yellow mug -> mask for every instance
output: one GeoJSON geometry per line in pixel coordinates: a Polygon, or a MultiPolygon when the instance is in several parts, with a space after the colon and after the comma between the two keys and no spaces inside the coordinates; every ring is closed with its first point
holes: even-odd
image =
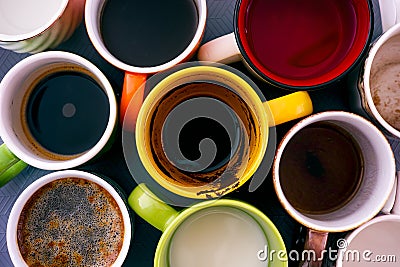
{"type": "MultiPolygon", "coordinates": [[[[238,188],[251,178],[262,162],[267,149],[270,127],[311,114],[313,109],[311,100],[307,92],[297,92],[266,102],[262,102],[263,96],[254,83],[242,73],[230,67],[222,65],[208,65],[201,63],[197,65],[191,65],[172,71],[165,75],[151,89],[138,112],[135,127],[135,140],[138,157],[145,170],[153,182],[163,190],[184,198],[195,199],[210,199],[220,197],[238,188]]],[[[141,174],[132,173],[137,183],[150,183],[136,178],[141,174]]],[[[158,196],[163,194],[157,191],[158,196]]],[[[129,157],[125,156],[128,162],[129,157]]]]}

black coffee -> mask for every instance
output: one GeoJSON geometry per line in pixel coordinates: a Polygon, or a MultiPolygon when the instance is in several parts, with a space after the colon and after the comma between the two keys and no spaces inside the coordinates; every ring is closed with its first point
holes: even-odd
{"type": "Polygon", "coordinates": [[[123,243],[124,229],[123,218],[120,208],[110,193],[100,186],[93,182],[78,178],[63,178],[45,185],[32,195],[25,205],[21,213],[17,229],[18,245],[22,256],[28,266],[112,266],[119,254],[123,243]]]}
{"type": "Polygon", "coordinates": [[[352,136],[343,129],[333,124],[325,122],[317,122],[304,128],[294,135],[287,145],[282,155],[279,170],[280,182],[283,190],[286,197],[293,207],[302,212],[310,214],[320,214],[333,211],[345,205],[356,193],[361,183],[363,174],[363,160],[359,146],[352,136]]]}
{"type": "Polygon", "coordinates": [[[252,156],[259,151],[259,132],[256,126],[255,116],[253,112],[240,96],[230,89],[218,84],[209,82],[193,82],[176,87],[167,94],[155,104],[145,130],[149,132],[148,140],[144,140],[149,148],[149,152],[160,170],[174,183],[186,186],[197,186],[210,183],[223,176],[226,183],[233,183],[240,178],[240,171],[251,165],[252,156]],[[205,141],[215,146],[203,146],[205,141]],[[183,157],[179,157],[179,153],[173,151],[179,151],[183,157]],[[174,140],[178,140],[176,148],[174,140]],[[182,120],[186,123],[181,125],[182,120]]]}
{"type": "Polygon", "coordinates": [[[210,118],[202,117],[198,117],[188,122],[182,129],[179,136],[179,146],[183,155],[189,160],[194,161],[200,158],[201,154],[199,150],[199,145],[201,141],[207,138],[211,140],[215,143],[217,152],[213,161],[207,168],[200,172],[208,172],[220,167],[227,163],[229,161],[231,154],[231,146],[230,137],[228,133],[220,123],[210,118]]]}
{"type": "Polygon", "coordinates": [[[40,80],[32,90],[27,100],[25,111],[26,123],[30,133],[40,146],[53,153],[60,155],[75,155],[86,151],[94,146],[99,140],[107,127],[110,110],[108,99],[106,94],[103,90],[93,78],[83,73],[76,71],[64,71],[53,72],[40,80]]]}
{"type": "Polygon", "coordinates": [[[193,0],[182,0],[176,1],[154,0],[147,1],[141,0],[108,0],[104,6],[101,18],[101,30],[103,41],[108,50],[117,58],[123,62],[135,66],[142,67],[157,66],[170,61],[183,52],[193,39],[197,28],[198,18],[197,7],[193,0]]]}

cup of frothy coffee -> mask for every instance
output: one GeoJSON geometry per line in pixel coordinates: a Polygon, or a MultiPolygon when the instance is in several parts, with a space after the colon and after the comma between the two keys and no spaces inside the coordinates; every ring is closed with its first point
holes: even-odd
{"type": "Polygon", "coordinates": [[[93,174],[81,171],[69,170],[55,172],[41,177],[26,188],[17,199],[11,211],[7,226],[7,246],[12,262],[16,266],[121,266],[128,252],[132,233],[132,222],[123,195],[116,184],[110,181],[93,174]]]}

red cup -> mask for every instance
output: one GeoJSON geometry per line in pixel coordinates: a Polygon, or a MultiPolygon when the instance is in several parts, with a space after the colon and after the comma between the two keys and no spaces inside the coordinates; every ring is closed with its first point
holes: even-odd
{"type": "Polygon", "coordinates": [[[372,35],[373,24],[372,5],[369,0],[346,0],[342,1],[332,0],[311,0],[307,1],[285,0],[239,0],[236,6],[234,17],[234,32],[213,40],[200,47],[198,55],[199,60],[229,63],[242,60],[249,69],[257,76],[278,87],[295,90],[305,90],[323,88],[341,78],[361,60],[369,45],[372,35]]]}

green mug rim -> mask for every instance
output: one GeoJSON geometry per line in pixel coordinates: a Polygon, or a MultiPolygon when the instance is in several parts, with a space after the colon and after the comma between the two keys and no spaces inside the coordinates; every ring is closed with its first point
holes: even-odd
{"type": "MultiPolygon", "coordinates": [[[[278,250],[287,251],[284,241],[279,231],[275,225],[262,211],[250,204],[240,200],[228,199],[219,199],[217,200],[211,200],[198,203],[181,211],[164,230],[159,240],[154,257],[154,266],[158,267],[162,267],[162,261],[163,259],[162,254],[165,249],[169,250],[170,244],[170,239],[181,224],[192,215],[201,210],[213,207],[229,207],[237,209],[244,212],[248,215],[252,217],[261,228],[265,235],[267,240],[267,246],[270,247],[269,238],[264,228],[260,223],[259,220],[263,221],[273,233],[279,246],[278,250]]],[[[287,253],[286,254],[286,260],[277,260],[283,263],[283,266],[288,266],[287,253]]],[[[271,263],[273,261],[268,261],[268,266],[272,266],[271,263]]]]}

